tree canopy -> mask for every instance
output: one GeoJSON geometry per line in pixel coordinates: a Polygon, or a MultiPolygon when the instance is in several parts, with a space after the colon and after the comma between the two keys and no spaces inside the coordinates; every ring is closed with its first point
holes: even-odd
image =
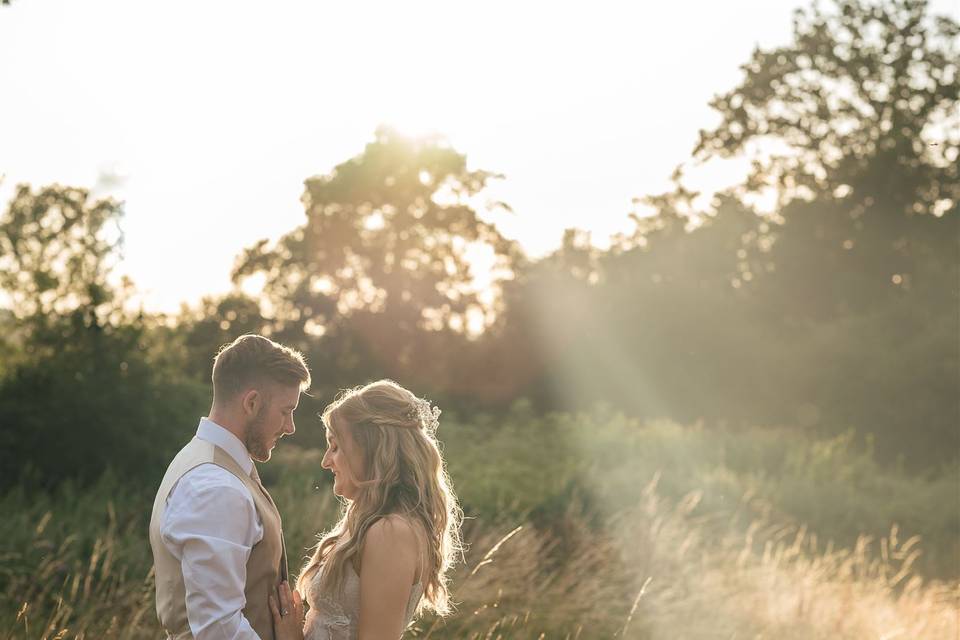
{"type": "Polygon", "coordinates": [[[466,157],[451,148],[440,137],[408,138],[388,128],[380,128],[361,154],[336,166],[329,174],[307,179],[303,199],[307,221],[272,245],[264,240],[246,250],[235,265],[234,278],[239,283],[252,276],[261,276],[267,316],[278,335],[318,337],[336,335],[357,341],[355,346],[377,360],[395,365],[409,364],[416,353],[421,362],[428,356],[418,350],[422,332],[463,333],[491,324],[497,301],[477,285],[469,255],[486,251],[498,271],[509,274],[520,253],[517,247],[477,214],[470,202],[495,174],[467,168],[466,157]]]}
{"type": "Polygon", "coordinates": [[[701,132],[695,155],[702,158],[752,151],[760,156],[744,188],[749,191],[772,185],[782,188],[781,205],[795,197],[818,197],[826,194],[849,200],[852,219],[878,204],[893,212],[941,215],[956,205],[960,191],[957,162],[960,139],[960,114],[957,110],[960,26],[948,17],[930,17],[926,0],[894,0],[889,3],[839,0],[832,11],[821,10],[817,4],[795,13],[792,44],[770,50],[757,49],[743,67],[744,77],[740,84],[711,102],[723,119],[716,129],[701,132]]]}
{"type": "Polygon", "coordinates": [[[708,162],[745,154],[756,162],[744,183],[716,196],[707,214],[693,215],[698,194],[685,187],[679,170],[674,191],[640,197],[654,215],[634,216],[635,230],[601,250],[584,230],[570,229],[555,253],[533,261],[498,231],[477,204],[495,174],[469,167],[465,156],[438,137],[412,138],[382,127],[359,154],[304,182],[304,221],[274,242],[264,240],[240,252],[233,271],[235,291],[207,298],[176,316],[122,315],[123,291],[109,276],[120,249],[120,204],[71,186],[19,187],[0,223],[0,412],[3,483],[14,482],[31,450],[52,439],[70,447],[50,452],[36,467],[48,477],[91,476],[111,455],[93,445],[103,439],[155,466],[201,410],[217,348],[244,332],[264,332],[305,352],[314,372],[313,397],[304,398],[299,415],[313,414],[340,389],[375,377],[392,376],[455,410],[496,412],[525,397],[537,411],[580,410],[599,402],[640,418],[668,417],[685,423],[787,425],[832,437],[853,428],[885,463],[901,458],[916,470],[955,459],[958,446],[956,388],[960,382],[958,222],[958,25],[930,14],[926,1],[837,2],[796,12],[792,42],[752,54],[738,83],[713,101],[721,122],[701,135],[692,157],[708,162]],[[770,190],[777,196],[773,212],[762,211],[756,197],[770,190]],[[152,430],[148,439],[126,431],[131,420],[152,430]],[[83,451],[87,463],[71,463],[73,451],[83,451]],[[493,266],[478,279],[481,261],[493,266]]]}
{"type": "Polygon", "coordinates": [[[53,185],[34,191],[27,185],[19,185],[0,222],[0,286],[10,298],[10,308],[20,318],[62,314],[78,308],[97,309],[112,299],[112,292],[107,280],[122,242],[119,223],[122,212],[121,204],[109,198],[92,201],[86,189],[53,185]]]}

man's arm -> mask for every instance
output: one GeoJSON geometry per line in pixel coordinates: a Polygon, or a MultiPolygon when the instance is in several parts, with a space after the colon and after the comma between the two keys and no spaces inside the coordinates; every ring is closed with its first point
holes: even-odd
{"type": "Polygon", "coordinates": [[[161,527],[162,540],[171,553],[180,560],[185,584],[188,622],[196,640],[260,640],[241,612],[245,605],[246,564],[254,544],[262,538],[263,532],[252,498],[243,484],[229,472],[215,465],[205,463],[188,472],[171,492],[161,527]]]}

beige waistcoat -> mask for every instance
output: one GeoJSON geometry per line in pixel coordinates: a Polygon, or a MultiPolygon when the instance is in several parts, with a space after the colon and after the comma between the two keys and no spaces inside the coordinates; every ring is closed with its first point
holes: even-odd
{"type": "Polygon", "coordinates": [[[246,474],[227,452],[213,444],[195,437],[178,453],[169,466],[155,498],[149,529],[150,544],[153,552],[156,581],[156,603],[158,618],[166,633],[177,640],[185,640],[193,638],[188,622],[185,598],[185,585],[180,563],[168,550],[161,539],[160,531],[169,494],[179,479],[189,471],[200,464],[213,463],[227,470],[243,482],[250,492],[264,530],[263,539],[254,545],[246,565],[245,605],[242,613],[262,640],[274,640],[272,618],[268,604],[268,595],[275,594],[279,581],[288,579],[287,564],[283,540],[280,516],[272,499],[260,483],[255,467],[251,475],[246,474]]]}

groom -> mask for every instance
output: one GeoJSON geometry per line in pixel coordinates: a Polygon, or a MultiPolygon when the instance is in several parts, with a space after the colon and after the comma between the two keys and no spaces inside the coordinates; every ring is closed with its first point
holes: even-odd
{"type": "Polygon", "coordinates": [[[156,603],[159,620],[168,637],[176,640],[218,638],[274,640],[274,634],[268,598],[288,577],[280,514],[261,482],[253,461],[266,462],[281,436],[295,433],[293,414],[301,392],[310,387],[310,374],[300,353],[257,335],[244,335],[220,350],[213,363],[213,401],[209,417],[201,419],[195,436],[173,459],[161,483],[154,503],[149,531],[156,576],[156,603]]]}

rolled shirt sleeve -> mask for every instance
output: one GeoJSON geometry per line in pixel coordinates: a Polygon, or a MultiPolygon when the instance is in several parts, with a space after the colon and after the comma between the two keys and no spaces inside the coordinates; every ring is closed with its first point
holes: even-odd
{"type": "Polygon", "coordinates": [[[241,611],[245,607],[246,565],[253,546],[263,538],[263,529],[252,498],[243,483],[229,472],[214,464],[202,464],[184,475],[170,493],[161,528],[161,537],[166,547],[180,561],[185,585],[187,618],[195,640],[260,640],[241,611]]]}

